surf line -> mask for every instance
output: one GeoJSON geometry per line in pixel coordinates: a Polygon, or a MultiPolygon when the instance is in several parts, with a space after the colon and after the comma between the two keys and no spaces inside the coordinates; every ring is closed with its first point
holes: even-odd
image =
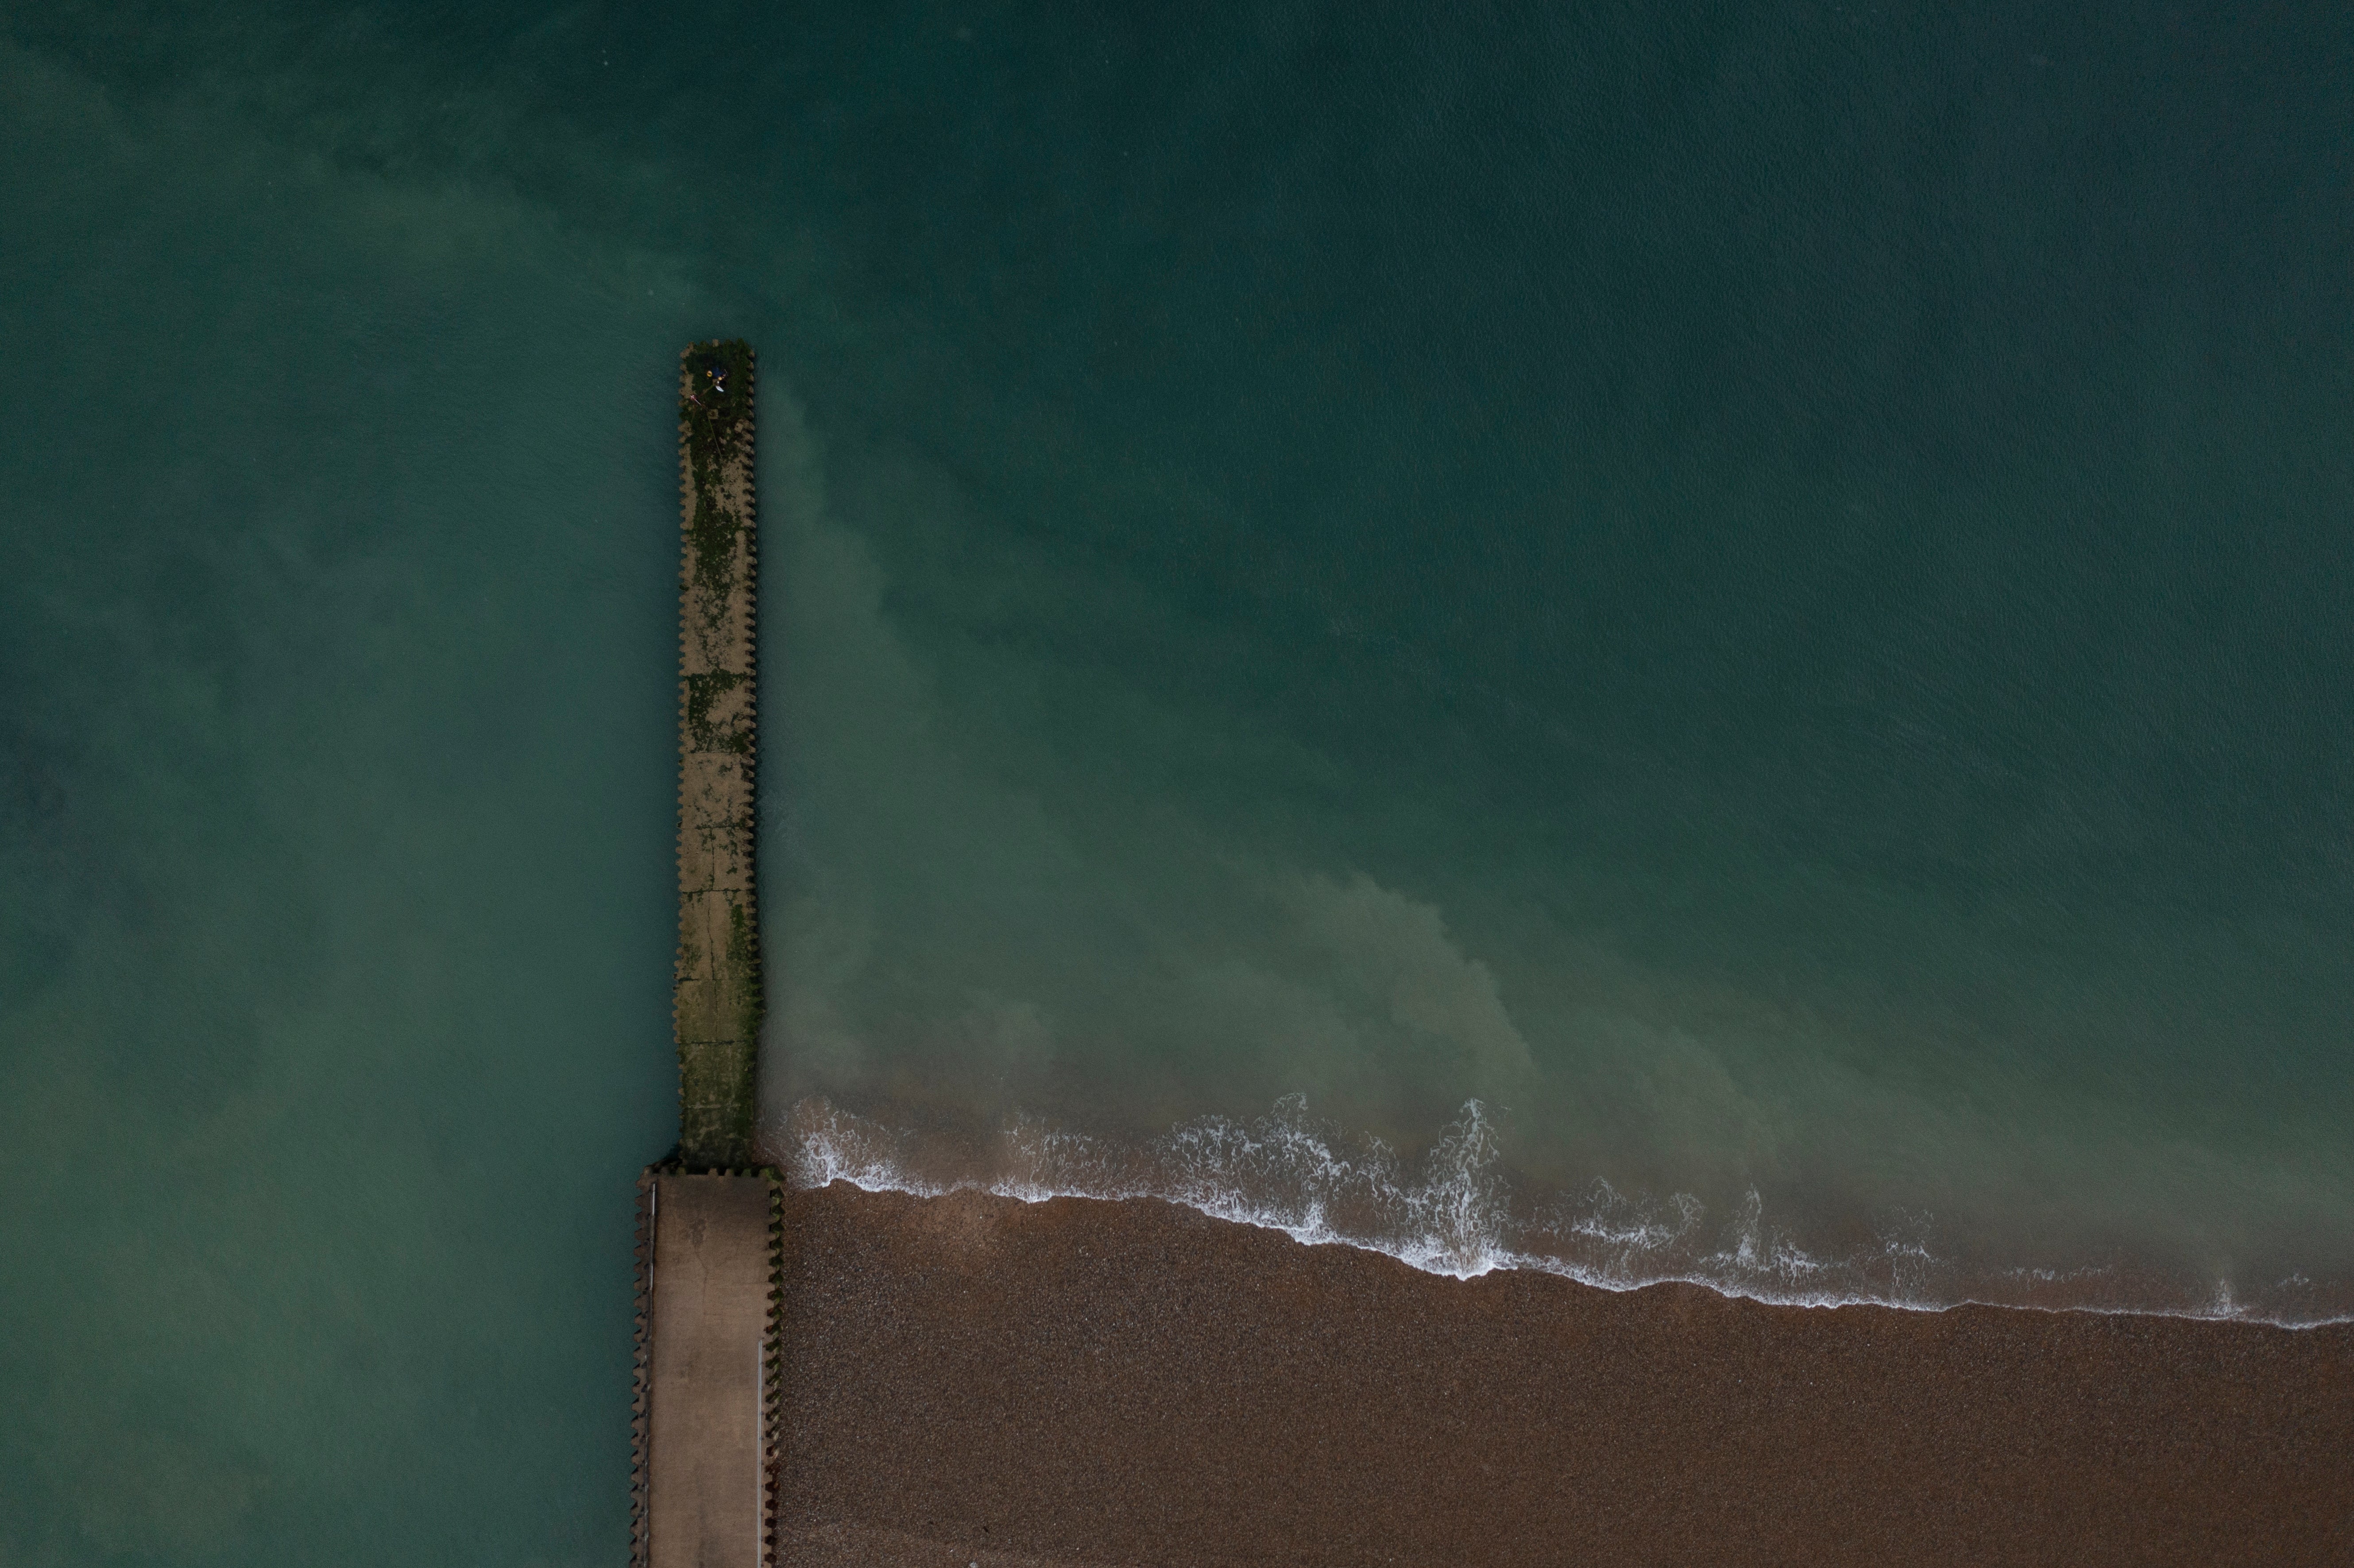
{"type": "Polygon", "coordinates": [[[678,773],[678,938],[673,976],[673,1032],[679,1077],[679,1144],[642,1172],[639,1183],[631,1528],[633,1568],[766,1568],[773,1562],[783,1185],[777,1171],[754,1166],[758,1036],[763,1009],[755,877],[756,634],[755,355],[740,339],[691,344],[680,355],[678,390],[681,516],[678,773]]]}

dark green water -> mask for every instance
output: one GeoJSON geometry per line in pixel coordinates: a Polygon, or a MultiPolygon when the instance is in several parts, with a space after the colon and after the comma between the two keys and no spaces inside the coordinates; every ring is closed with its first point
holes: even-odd
{"type": "Polygon", "coordinates": [[[674,1136],[667,1039],[674,482],[669,367],[688,337],[739,333],[762,348],[769,1140],[810,1179],[1177,1194],[1217,1212],[1366,1242],[1454,1272],[1516,1262],[1618,1283],[1677,1274],[1778,1298],[1997,1299],[2317,1319],[2354,1294],[2354,671],[2344,609],[2354,569],[2354,26],[2339,12],[1540,8],[955,8],[295,7],[9,7],[0,33],[0,1165],[13,1196],[0,1227],[0,1563],[617,1561],[624,1542],[630,1181],[674,1136]]]}

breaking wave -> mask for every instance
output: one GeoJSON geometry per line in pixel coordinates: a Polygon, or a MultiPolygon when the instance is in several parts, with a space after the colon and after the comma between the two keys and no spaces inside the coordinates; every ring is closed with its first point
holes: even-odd
{"type": "Polygon", "coordinates": [[[1307,1245],[1344,1245],[1381,1253],[1424,1272],[1467,1279],[1501,1269],[1538,1270],[1614,1291],[1679,1281],[1764,1304],[1812,1307],[1870,1305],[1930,1312],[1967,1304],[2229,1319],[2302,1328],[2354,1317],[2301,1275],[2253,1292],[2226,1280],[2166,1279],[2115,1265],[2075,1268],[1969,1266],[1940,1250],[1925,1216],[1879,1224],[1868,1242],[1840,1251],[1810,1250],[1770,1218],[1754,1188],[1719,1216],[1688,1192],[1657,1199],[1628,1194],[1599,1179],[1579,1192],[1529,1192],[1509,1170],[1490,1112],[1474,1100],[1423,1154],[1408,1159],[1373,1136],[1352,1136],[1310,1115],[1303,1097],[1292,1096],[1257,1119],[1204,1117],[1139,1145],[1120,1144],[1021,1115],[1007,1119],[984,1150],[947,1151],[914,1133],[811,1097],[795,1106],[768,1140],[804,1189],[843,1181],[866,1191],[935,1196],[970,1190],[1034,1203],[1061,1197],[1117,1201],[1160,1198],[1220,1220],[1274,1230],[1307,1245]]]}

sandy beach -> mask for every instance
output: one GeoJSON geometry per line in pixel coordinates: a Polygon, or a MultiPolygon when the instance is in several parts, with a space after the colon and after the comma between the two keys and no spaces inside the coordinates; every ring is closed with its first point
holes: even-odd
{"type": "Polygon", "coordinates": [[[788,1199],[786,1440],[778,1475],[782,1562],[846,1564],[1611,1563],[2341,1563],[2354,1560],[2354,1326],[2300,1330],[2172,1319],[1968,1308],[1940,1313],[1764,1307],[1680,1285],[1615,1294],[1550,1277],[1506,1272],[1458,1282],[1343,1246],[1312,1246],[1161,1203],[868,1194],[840,1184],[788,1199]]]}

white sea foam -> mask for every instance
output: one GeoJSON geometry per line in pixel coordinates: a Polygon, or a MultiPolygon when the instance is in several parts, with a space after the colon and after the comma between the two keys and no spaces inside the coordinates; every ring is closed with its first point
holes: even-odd
{"type": "MultiPolygon", "coordinates": [[[[1343,1245],[1384,1254],[1424,1272],[1468,1280],[1502,1268],[1542,1271],[1615,1291],[1677,1281],[1767,1304],[1814,1307],[1871,1305],[1933,1312],[1968,1303],[2259,1321],[2295,1327],[2349,1320],[2341,1315],[2271,1310],[2240,1298],[2223,1278],[2170,1303],[2123,1300],[2116,1269],[2024,1266],[1986,1270],[1972,1279],[1936,1248],[1928,1215],[1884,1220],[1869,1244],[1834,1254],[1811,1252],[1767,1215],[1764,1197],[1750,1189],[1717,1225],[1693,1194],[1637,1197],[1597,1179],[1583,1194],[1528,1195],[1511,1180],[1492,1114],[1475,1100],[1422,1156],[1409,1160],[1374,1137],[1351,1137],[1310,1117],[1303,1098],[1291,1096],[1260,1118],[1203,1118],[1139,1146],[1119,1145],[1025,1116],[1010,1118],[981,1159],[961,1158],[945,1171],[922,1158],[916,1135],[811,1097],[795,1107],[769,1139],[787,1158],[795,1185],[814,1189],[840,1181],[864,1190],[935,1197],[969,1190],[1034,1203],[1058,1198],[1167,1200],[1219,1220],[1278,1231],[1305,1245],[1343,1245]]],[[[2312,1283],[2292,1275],[2282,1289],[2312,1283]]]]}

